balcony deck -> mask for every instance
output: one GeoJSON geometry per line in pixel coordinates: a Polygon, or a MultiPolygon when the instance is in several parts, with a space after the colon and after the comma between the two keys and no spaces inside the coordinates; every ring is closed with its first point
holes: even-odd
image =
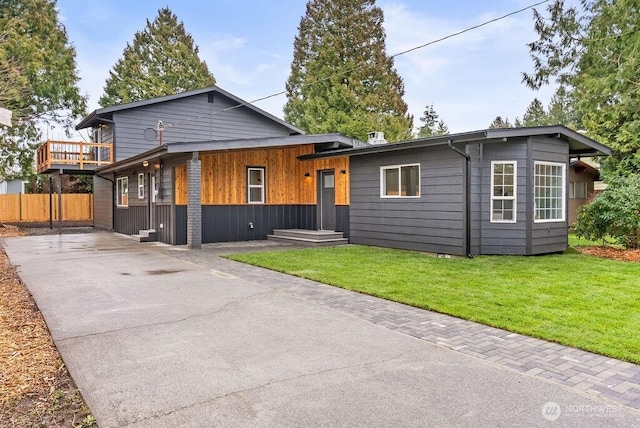
{"type": "Polygon", "coordinates": [[[63,171],[63,173],[82,174],[92,174],[95,169],[113,163],[113,143],[94,143],[47,140],[44,144],[39,147],[37,151],[37,173],[44,174],[54,172],[63,171]]]}

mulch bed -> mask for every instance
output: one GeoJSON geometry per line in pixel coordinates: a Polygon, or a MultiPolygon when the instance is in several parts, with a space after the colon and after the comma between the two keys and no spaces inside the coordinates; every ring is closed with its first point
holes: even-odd
{"type": "Polygon", "coordinates": [[[632,249],[626,249],[628,250],[618,248],[598,246],[579,246],[574,248],[581,253],[602,258],[606,258],[620,261],[631,262],[640,262],[640,249],[630,250],[632,249]]]}
{"type": "MultiPolygon", "coordinates": [[[[95,422],[67,370],[54,344],[44,320],[34,301],[0,246],[0,427],[72,427],[93,426],[95,422]]],[[[25,231],[14,226],[0,227],[0,238],[25,235],[25,231]]]]}

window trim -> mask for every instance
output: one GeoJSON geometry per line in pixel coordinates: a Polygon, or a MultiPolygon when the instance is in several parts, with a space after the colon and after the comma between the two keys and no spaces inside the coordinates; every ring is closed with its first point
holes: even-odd
{"type": "Polygon", "coordinates": [[[145,186],[144,180],[145,181],[144,173],[139,173],[138,176],[138,199],[144,199],[145,195],[145,190],[144,186],[145,186]]]}
{"type": "Polygon", "coordinates": [[[490,197],[490,223],[517,223],[517,194],[518,190],[517,183],[517,161],[491,161],[491,174],[490,197]],[[498,164],[508,165],[507,164],[513,165],[514,169],[514,179],[513,181],[514,193],[513,197],[504,196],[498,197],[494,195],[494,167],[498,164]],[[494,200],[513,200],[513,220],[495,219],[493,218],[494,214],[493,204],[494,200]]]}
{"type": "Polygon", "coordinates": [[[534,161],[533,180],[533,204],[534,210],[533,215],[534,223],[550,223],[565,222],[567,217],[567,168],[565,163],[545,161],[534,161]],[[562,188],[561,192],[562,198],[561,210],[562,215],[561,218],[549,219],[537,219],[537,209],[535,192],[536,188],[536,165],[556,166],[560,166],[562,173],[562,188]]]}
{"type": "Polygon", "coordinates": [[[568,186],[568,199],[576,199],[581,200],[588,199],[589,191],[588,192],[589,189],[588,182],[584,181],[577,181],[573,182],[569,182],[568,186]],[[576,194],[576,189],[578,184],[579,186],[583,188],[584,192],[584,197],[577,197],[576,194]]]}
{"type": "Polygon", "coordinates": [[[260,166],[248,166],[247,169],[246,183],[247,189],[247,204],[266,204],[266,167],[260,166]],[[262,185],[250,185],[250,177],[251,171],[260,171],[262,175],[262,185]],[[261,201],[251,201],[251,189],[255,188],[261,188],[261,201]]]}
{"type": "Polygon", "coordinates": [[[116,199],[116,206],[119,207],[128,207],[128,180],[129,176],[125,176],[121,177],[118,177],[116,181],[117,182],[116,191],[117,192],[116,199]],[[127,199],[126,204],[121,204],[122,198],[122,197],[126,195],[127,199]],[[123,183],[126,183],[126,187],[127,191],[123,193],[123,183]]]}
{"type": "Polygon", "coordinates": [[[384,199],[419,199],[421,196],[421,167],[420,163],[413,163],[411,164],[388,165],[380,167],[380,197],[384,199]],[[411,167],[416,165],[418,168],[418,194],[409,196],[403,195],[401,194],[402,186],[402,178],[401,169],[404,167],[411,167]],[[399,175],[398,182],[398,195],[385,195],[385,178],[384,174],[386,170],[392,170],[397,169],[399,175]]]}

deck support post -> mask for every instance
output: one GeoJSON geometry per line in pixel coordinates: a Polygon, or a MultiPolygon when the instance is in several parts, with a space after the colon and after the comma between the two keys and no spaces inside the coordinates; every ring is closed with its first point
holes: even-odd
{"type": "Polygon", "coordinates": [[[193,152],[192,157],[187,163],[187,247],[190,249],[200,249],[202,242],[202,217],[201,194],[201,162],[199,159],[199,152],[193,152]]]}
{"type": "Polygon", "coordinates": [[[60,169],[58,175],[58,234],[62,234],[62,181],[63,171],[64,170],[60,169]]]}
{"type": "Polygon", "coordinates": [[[50,230],[53,230],[53,178],[50,174],[48,178],[49,180],[49,226],[50,230]]]}

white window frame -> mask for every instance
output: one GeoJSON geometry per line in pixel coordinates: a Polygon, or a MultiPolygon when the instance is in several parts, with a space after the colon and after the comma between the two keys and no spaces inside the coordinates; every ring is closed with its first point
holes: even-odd
{"type": "Polygon", "coordinates": [[[138,199],[144,199],[145,195],[145,174],[143,173],[139,173],[138,176],[138,199]]]}
{"type": "Polygon", "coordinates": [[[117,177],[117,185],[116,187],[117,195],[116,205],[119,207],[128,207],[128,177],[127,176],[123,177],[117,177]],[[127,196],[127,200],[126,204],[122,203],[123,199],[123,196],[127,196]],[[126,183],[126,187],[122,185],[126,183]],[[122,190],[126,188],[126,192],[122,190]]]}
{"type": "Polygon", "coordinates": [[[380,197],[387,199],[396,199],[400,198],[405,199],[416,199],[421,197],[421,171],[419,162],[414,164],[389,165],[380,167],[380,197]],[[402,195],[402,176],[401,172],[402,168],[413,167],[418,166],[418,195],[402,195]],[[385,194],[385,183],[385,172],[388,170],[394,170],[394,169],[398,171],[398,195],[389,195],[385,194]]]}
{"type": "Polygon", "coordinates": [[[265,199],[266,191],[265,193],[266,171],[266,167],[247,167],[247,204],[265,204],[265,199]],[[250,184],[251,171],[260,171],[262,179],[262,184],[258,185],[254,185],[250,184]],[[251,190],[256,188],[261,188],[261,199],[258,201],[251,201],[251,190]]]}
{"type": "Polygon", "coordinates": [[[534,223],[543,223],[562,222],[566,221],[567,188],[567,179],[566,164],[564,163],[541,161],[534,161],[533,182],[534,186],[533,190],[534,212],[533,214],[534,218],[534,223]],[[538,219],[538,198],[536,196],[536,190],[539,186],[536,183],[536,170],[538,165],[543,166],[552,166],[561,168],[561,186],[560,190],[561,198],[561,218],[543,219],[538,219]]]}
{"type": "Polygon", "coordinates": [[[517,161],[491,161],[491,166],[490,209],[490,222],[495,223],[517,223],[517,193],[518,189],[517,184],[517,161]],[[513,182],[514,192],[513,196],[495,196],[494,188],[495,184],[495,165],[512,165],[514,173],[513,182]],[[513,220],[495,219],[494,216],[494,201],[498,200],[500,201],[509,200],[513,200],[513,220]]]}

